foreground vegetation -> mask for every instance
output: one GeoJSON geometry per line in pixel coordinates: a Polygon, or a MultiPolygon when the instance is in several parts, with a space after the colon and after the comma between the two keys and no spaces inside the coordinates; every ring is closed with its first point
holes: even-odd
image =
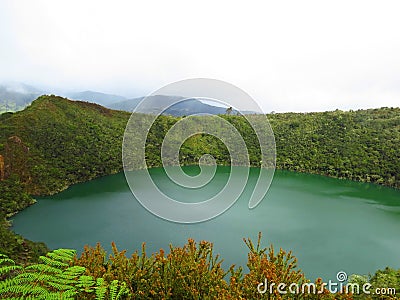
{"type": "MultiPolygon", "coordinates": [[[[126,257],[125,251],[119,251],[113,243],[113,254],[108,259],[103,248],[99,244],[94,248],[86,247],[80,257],[74,257],[74,251],[64,249],[56,250],[40,258],[41,263],[23,268],[5,257],[0,258],[0,272],[4,279],[0,283],[0,297],[35,297],[35,299],[179,299],[252,299],[267,298],[282,299],[277,291],[260,294],[257,290],[258,284],[266,278],[271,282],[294,283],[301,285],[308,282],[301,271],[296,268],[296,258],[282,250],[275,254],[273,247],[260,248],[260,236],[255,246],[250,239],[245,240],[249,250],[247,267],[249,271],[244,275],[241,267],[237,268],[233,266],[226,272],[221,266],[222,259],[213,253],[213,244],[203,241],[198,244],[191,240],[181,248],[171,246],[168,255],[162,249],[157,253],[147,256],[144,244],[140,254],[136,251],[130,258],[126,257]]],[[[321,287],[323,281],[317,280],[316,285],[322,293],[317,295],[309,294],[294,296],[298,299],[351,299],[349,295],[339,295],[335,297],[321,287]]]]}
{"type": "MultiPolygon", "coordinates": [[[[383,296],[360,294],[352,295],[351,290],[344,289],[331,294],[320,278],[311,283],[296,266],[297,260],[292,254],[281,249],[276,253],[273,247],[262,248],[260,244],[261,234],[256,245],[249,239],[244,240],[249,250],[246,273],[241,267],[231,266],[227,271],[221,267],[222,259],[213,253],[213,244],[202,240],[198,245],[191,239],[182,247],[174,247],[170,245],[169,254],[162,250],[149,256],[143,243],[141,253],[135,251],[130,257],[126,257],[126,250],[120,252],[114,243],[112,253],[109,257],[99,243],[94,247],[86,247],[78,258],[74,250],[62,249],[55,250],[40,258],[40,263],[22,267],[5,256],[0,256],[0,297],[11,299],[23,298],[46,299],[246,299],[389,299],[394,295],[383,296]],[[271,289],[271,283],[284,284],[287,294],[281,294],[276,287],[271,289]],[[266,290],[256,288],[266,280],[270,285],[266,290]],[[287,288],[294,283],[296,287],[291,290],[287,288]]],[[[351,283],[359,282],[361,286],[367,282],[371,284],[371,292],[376,288],[389,287],[400,291],[400,271],[386,269],[370,277],[351,275],[351,283]]]]}

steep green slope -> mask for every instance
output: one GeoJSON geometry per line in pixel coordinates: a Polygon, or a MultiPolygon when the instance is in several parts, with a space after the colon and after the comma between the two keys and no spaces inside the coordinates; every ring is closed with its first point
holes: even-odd
{"type": "Polygon", "coordinates": [[[121,170],[121,151],[122,137],[126,123],[129,117],[128,113],[110,110],[95,104],[85,102],[71,101],[60,97],[50,96],[42,96],[36,100],[24,111],[3,117],[1,121],[0,152],[4,157],[6,174],[17,173],[31,194],[51,194],[62,190],[71,184],[92,179],[96,177],[117,172],[121,170]]]}

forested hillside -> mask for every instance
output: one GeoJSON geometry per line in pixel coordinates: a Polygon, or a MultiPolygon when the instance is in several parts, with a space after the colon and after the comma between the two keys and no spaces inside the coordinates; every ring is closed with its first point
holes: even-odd
{"type": "Polygon", "coordinates": [[[6,177],[17,173],[29,192],[34,195],[44,195],[59,192],[74,183],[89,180],[99,176],[115,173],[121,170],[121,148],[123,132],[129,117],[128,113],[110,110],[99,105],[86,102],[72,101],[59,97],[51,96],[42,96],[35,101],[27,109],[18,113],[1,115],[1,123],[0,152],[4,158],[6,177]]]}
{"type": "MultiPolygon", "coordinates": [[[[12,114],[8,113],[0,115],[0,154],[4,159],[4,177],[8,178],[12,174],[17,175],[29,193],[35,195],[45,195],[59,192],[72,184],[121,171],[121,148],[123,136],[129,113],[111,110],[98,105],[85,102],[73,101],[54,96],[42,96],[35,101],[24,111],[12,114]]],[[[400,108],[383,108],[345,112],[340,111],[317,113],[288,113],[267,115],[275,135],[277,151],[277,168],[325,175],[382,184],[394,187],[400,187],[400,154],[398,150],[400,143],[400,108]]],[[[194,164],[205,152],[215,156],[219,164],[230,164],[230,159],[226,147],[215,138],[204,134],[198,134],[187,140],[181,149],[181,161],[185,164],[194,164]]],[[[153,125],[147,140],[146,150],[148,166],[161,166],[160,149],[162,141],[168,129],[180,119],[180,117],[160,116],[153,125]]],[[[260,152],[256,137],[248,122],[241,116],[222,115],[237,128],[246,141],[252,166],[259,166],[260,152]]]]}
{"type": "MultiPolygon", "coordinates": [[[[52,95],[40,97],[24,110],[16,113],[7,113],[0,115],[0,216],[9,215],[33,203],[30,195],[46,195],[56,193],[75,183],[122,171],[121,149],[124,130],[130,114],[126,112],[110,110],[99,105],[86,102],[74,101],[52,95]]],[[[393,187],[400,188],[400,108],[383,108],[347,112],[339,111],[316,113],[288,113],[267,115],[274,131],[277,151],[277,168],[325,175],[381,184],[393,187]]],[[[226,165],[230,163],[229,153],[223,143],[210,135],[198,134],[186,140],[181,149],[179,158],[183,164],[195,164],[203,154],[208,153],[214,156],[218,164],[226,165]]],[[[148,136],[146,148],[147,166],[152,167],[161,166],[160,149],[165,132],[182,117],[160,116],[153,125],[148,136]]],[[[236,127],[244,138],[248,149],[250,160],[253,166],[260,166],[260,151],[255,134],[243,116],[221,115],[236,127]]]]}
{"type": "Polygon", "coordinates": [[[367,182],[372,182],[389,186],[400,188],[400,154],[398,150],[400,146],[400,108],[381,108],[346,112],[340,111],[299,114],[290,113],[269,115],[269,119],[275,135],[277,150],[277,167],[296,171],[307,172],[367,182]]]}

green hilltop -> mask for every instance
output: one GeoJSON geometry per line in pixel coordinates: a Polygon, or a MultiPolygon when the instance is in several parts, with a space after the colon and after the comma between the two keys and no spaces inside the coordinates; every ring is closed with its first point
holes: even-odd
{"type": "Polygon", "coordinates": [[[29,193],[35,195],[46,195],[58,192],[77,182],[86,181],[104,175],[115,173],[121,170],[121,161],[120,163],[122,137],[129,114],[118,111],[113,111],[96,104],[77,101],[71,101],[61,97],[51,96],[41,96],[23,111],[12,114],[1,114],[1,121],[0,152],[3,156],[5,161],[5,174],[23,175],[21,179],[29,193]],[[21,151],[24,147],[30,150],[21,151]]]}

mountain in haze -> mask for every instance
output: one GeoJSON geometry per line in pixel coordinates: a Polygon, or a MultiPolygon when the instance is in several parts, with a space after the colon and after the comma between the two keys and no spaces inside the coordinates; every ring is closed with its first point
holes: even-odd
{"type": "Polygon", "coordinates": [[[11,83],[6,83],[0,84],[0,113],[12,111],[18,111],[23,109],[39,96],[43,93],[43,92],[29,85],[22,83],[16,82],[11,83]]]}
{"type": "Polygon", "coordinates": [[[125,99],[125,100],[112,103],[111,104],[106,107],[108,107],[112,109],[130,112],[134,111],[132,110],[146,97],[139,97],[137,98],[129,99],[125,99]]]}
{"type": "Polygon", "coordinates": [[[71,99],[75,100],[79,100],[91,102],[99,104],[105,106],[109,107],[108,106],[113,103],[123,101],[128,99],[124,97],[119,95],[109,94],[93,91],[84,91],[82,92],[69,93],[65,94],[65,96],[71,99]]]}
{"type": "MultiPolygon", "coordinates": [[[[195,98],[191,98],[178,103],[172,105],[162,113],[165,115],[182,116],[201,113],[214,115],[219,114],[225,114],[227,109],[223,107],[210,105],[203,102],[195,98]]],[[[141,112],[146,113],[157,113],[158,108],[165,106],[184,99],[184,97],[177,96],[155,95],[153,96],[146,97],[146,104],[142,110],[141,108],[141,112]]],[[[121,110],[125,111],[132,112],[137,106],[145,97],[139,97],[114,103],[107,106],[112,109],[121,110]]],[[[237,112],[233,110],[231,114],[236,114],[237,112]]]]}

